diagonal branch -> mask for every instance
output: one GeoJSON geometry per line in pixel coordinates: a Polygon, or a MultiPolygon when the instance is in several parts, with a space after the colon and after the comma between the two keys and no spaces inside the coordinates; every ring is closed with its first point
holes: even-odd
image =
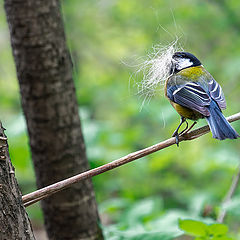
{"type": "MultiPolygon", "coordinates": [[[[238,184],[240,180],[240,164],[238,167],[238,170],[236,174],[233,178],[232,183],[228,192],[224,199],[223,203],[221,204],[223,205],[229,203],[237,188],[238,184]]],[[[222,209],[222,211],[220,211],[220,213],[217,219],[218,222],[223,223],[225,217],[227,212],[226,209],[222,209]]]]}
{"type": "MultiPolygon", "coordinates": [[[[31,193],[27,194],[23,196],[23,202],[26,207],[31,205],[60,191],[72,185],[73,184],[100,174],[135,160],[143,157],[150,154],[168,147],[175,144],[175,136],[166,140],[146,148],[129,154],[123,157],[101,166],[84,172],[69,178],[43,188],[31,193]]],[[[206,126],[199,128],[181,136],[180,135],[179,142],[183,141],[192,140],[201,136],[209,132],[209,128],[206,124],[206,126]]],[[[240,119],[240,112],[227,118],[228,121],[231,122],[236,121],[240,119]]]]}

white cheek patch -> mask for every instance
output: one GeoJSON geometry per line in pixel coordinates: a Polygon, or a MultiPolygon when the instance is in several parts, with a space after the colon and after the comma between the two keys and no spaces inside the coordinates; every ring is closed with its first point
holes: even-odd
{"type": "Polygon", "coordinates": [[[182,58],[178,58],[176,61],[176,68],[177,70],[181,70],[185,68],[189,67],[193,65],[193,62],[190,61],[190,59],[182,58]]]}

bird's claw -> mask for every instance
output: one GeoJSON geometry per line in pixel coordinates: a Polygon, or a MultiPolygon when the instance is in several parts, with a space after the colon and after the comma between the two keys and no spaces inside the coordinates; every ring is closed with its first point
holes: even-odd
{"type": "Polygon", "coordinates": [[[179,147],[179,135],[178,131],[174,131],[173,135],[171,136],[174,137],[175,137],[175,139],[177,147],[179,147]]]}
{"type": "Polygon", "coordinates": [[[186,122],[186,126],[184,130],[183,130],[179,133],[178,134],[179,127],[175,130],[172,136],[173,137],[177,138],[176,139],[176,144],[179,148],[179,137],[183,135],[188,133],[194,126],[197,122],[196,121],[189,127],[188,128],[188,123],[189,122],[185,121],[186,122]]]}
{"type": "Polygon", "coordinates": [[[176,144],[179,148],[179,138],[188,128],[188,123],[185,118],[184,119],[182,116],[181,121],[179,125],[175,131],[174,132],[172,136],[173,137],[177,138],[176,139],[176,144]],[[180,126],[185,122],[186,122],[186,126],[184,130],[179,133],[178,133],[180,126]]]}

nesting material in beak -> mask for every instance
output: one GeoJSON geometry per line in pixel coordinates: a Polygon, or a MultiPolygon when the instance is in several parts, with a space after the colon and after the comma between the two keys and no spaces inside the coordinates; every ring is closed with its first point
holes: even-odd
{"type": "Polygon", "coordinates": [[[165,82],[171,74],[172,58],[173,54],[178,51],[182,51],[182,48],[177,47],[178,39],[171,43],[167,46],[162,46],[160,45],[153,47],[153,52],[149,54],[148,55],[148,59],[141,64],[139,69],[136,73],[142,72],[143,74],[143,78],[141,82],[137,84],[138,86],[138,93],[143,96],[144,96],[144,98],[143,105],[146,100],[150,100],[152,96],[156,94],[158,86],[163,86],[165,82]]]}

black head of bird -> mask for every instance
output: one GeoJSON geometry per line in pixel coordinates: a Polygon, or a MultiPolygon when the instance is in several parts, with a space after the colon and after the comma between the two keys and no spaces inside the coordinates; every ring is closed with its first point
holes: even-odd
{"type": "Polygon", "coordinates": [[[185,68],[197,66],[201,66],[201,62],[192,54],[187,52],[175,52],[172,57],[172,61],[171,68],[170,72],[173,74],[178,72],[185,68]]]}

